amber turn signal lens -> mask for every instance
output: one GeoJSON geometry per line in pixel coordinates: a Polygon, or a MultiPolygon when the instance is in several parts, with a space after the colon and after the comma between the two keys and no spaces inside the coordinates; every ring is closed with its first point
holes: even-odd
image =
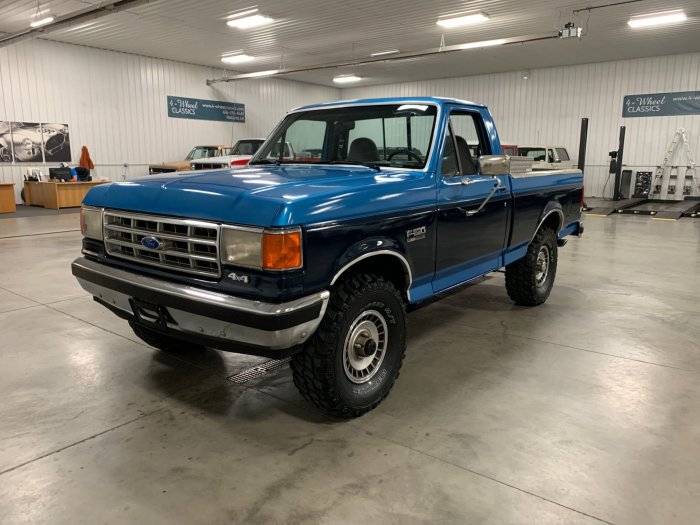
{"type": "Polygon", "coordinates": [[[263,238],[263,269],[281,270],[298,268],[302,266],[301,237],[301,232],[297,231],[295,232],[275,233],[264,233],[263,238]]]}

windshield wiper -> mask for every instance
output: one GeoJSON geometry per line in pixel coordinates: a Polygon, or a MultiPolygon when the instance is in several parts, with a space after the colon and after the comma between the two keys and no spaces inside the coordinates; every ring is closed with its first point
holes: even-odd
{"type": "Polygon", "coordinates": [[[330,161],[324,163],[333,164],[360,165],[373,169],[377,171],[381,171],[381,166],[389,166],[389,164],[380,164],[375,162],[367,161],[340,160],[334,160],[330,161]]]}

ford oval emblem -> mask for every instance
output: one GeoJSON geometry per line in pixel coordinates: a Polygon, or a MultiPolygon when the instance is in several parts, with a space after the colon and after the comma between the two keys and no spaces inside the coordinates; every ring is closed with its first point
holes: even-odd
{"type": "Polygon", "coordinates": [[[142,246],[148,249],[155,250],[161,249],[163,245],[162,241],[157,238],[150,236],[145,236],[141,241],[142,246]]]}

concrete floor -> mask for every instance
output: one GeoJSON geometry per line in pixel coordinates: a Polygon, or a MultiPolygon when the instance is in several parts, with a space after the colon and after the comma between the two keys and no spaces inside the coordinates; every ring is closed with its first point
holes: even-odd
{"type": "Polygon", "coordinates": [[[124,323],[91,301],[70,276],[69,263],[80,251],[76,215],[0,220],[0,522],[9,524],[180,523],[312,523],[647,524],[700,524],[700,276],[700,220],[656,221],[641,217],[588,217],[586,235],[562,248],[556,286],[547,304],[533,309],[515,307],[506,297],[501,274],[409,315],[409,348],[401,376],[389,398],[376,411],[351,422],[325,420],[298,396],[286,367],[240,387],[224,379],[263,360],[218,352],[169,357],[140,343],[124,323]]]}

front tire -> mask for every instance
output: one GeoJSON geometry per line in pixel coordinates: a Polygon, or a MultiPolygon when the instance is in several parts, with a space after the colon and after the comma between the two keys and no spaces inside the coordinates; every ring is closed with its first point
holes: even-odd
{"type": "Polygon", "coordinates": [[[342,281],[333,292],[325,315],[315,334],[307,341],[302,350],[292,358],[291,365],[294,382],[303,397],[328,415],[340,418],[350,418],[357,417],[373,409],[387,396],[399,374],[406,348],[406,316],[404,303],[398,291],[393,284],[374,274],[358,274],[342,281]]]}
{"type": "Polygon", "coordinates": [[[525,257],[506,266],[506,289],[509,296],[516,304],[524,306],[534,306],[544,303],[549,296],[553,287],[556,273],[558,255],[557,248],[557,235],[551,228],[542,228],[537,233],[529,246],[525,257]]]}

